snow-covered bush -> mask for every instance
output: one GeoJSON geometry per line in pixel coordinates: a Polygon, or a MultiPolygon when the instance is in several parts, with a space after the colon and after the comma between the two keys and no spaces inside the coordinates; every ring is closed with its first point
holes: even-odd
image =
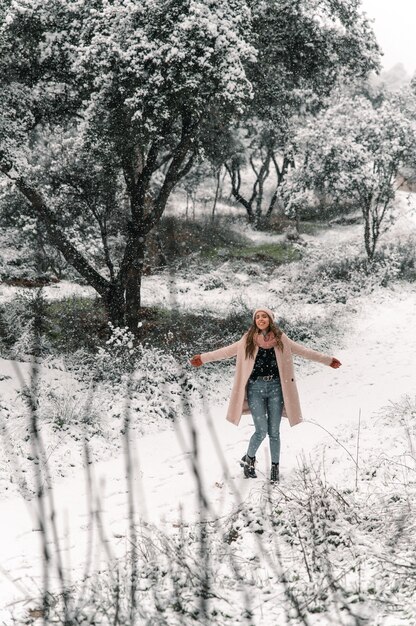
{"type": "Polygon", "coordinates": [[[64,390],[57,390],[54,388],[44,389],[43,406],[41,403],[41,409],[42,418],[52,422],[57,429],[67,429],[74,425],[86,425],[93,426],[99,429],[104,414],[102,402],[94,394],[93,390],[88,394],[80,394],[68,389],[64,390]]]}
{"type": "Polygon", "coordinates": [[[397,278],[412,282],[416,280],[416,238],[409,236],[407,239],[387,244],[380,248],[376,258],[380,263],[384,261],[386,268],[386,278],[388,282],[397,278]]]}
{"type": "Polygon", "coordinates": [[[99,347],[96,359],[96,365],[97,373],[101,379],[115,381],[120,380],[123,374],[131,372],[133,370],[141,348],[138,346],[134,336],[126,327],[116,327],[110,321],[108,324],[111,333],[105,347],[99,347]]]}
{"type": "Polygon", "coordinates": [[[138,422],[144,424],[151,422],[155,422],[158,418],[174,420],[185,414],[188,403],[191,399],[190,394],[195,388],[195,384],[187,375],[175,358],[158,348],[142,348],[139,358],[136,362],[134,371],[130,374],[125,374],[122,379],[122,385],[129,391],[131,398],[131,410],[137,414],[138,422]]]}
{"type": "Polygon", "coordinates": [[[10,356],[15,359],[21,360],[25,360],[29,358],[35,349],[37,353],[45,353],[49,351],[50,346],[43,336],[38,336],[35,332],[35,323],[33,319],[30,319],[27,323],[19,335],[10,351],[10,356]]]}
{"type": "Polygon", "coordinates": [[[150,346],[144,346],[137,341],[127,328],[117,328],[110,324],[111,335],[104,348],[99,348],[95,361],[94,378],[102,383],[105,389],[112,393],[114,406],[119,417],[128,402],[129,408],[135,417],[132,422],[139,422],[141,426],[154,422],[159,418],[175,419],[181,411],[182,406],[189,393],[195,388],[194,382],[188,378],[180,362],[161,348],[150,346]]]}
{"type": "Polygon", "coordinates": [[[203,277],[201,281],[201,287],[206,291],[221,288],[219,289],[224,289],[226,286],[222,277],[217,273],[212,273],[203,277]]]}
{"type": "Polygon", "coordinates": [[[37,356],[49,353],[51,348],[49,340],[44,334],[45,312],[46,303],[41,289],[18,293],[13,300],[2,305],[0,309],[0,322],[1,344],[6,355],[23,361],[36,352],[37,356]]]}
{"type": "Polygon", "coordinates": [[[349,626],[365,621],[380,625],[413,623],[416,612],[416,581],[413,544],[414,487],[404,499],[395,493],[371,494],[339,490],[321,480],[318,475],[303,468],[289,484],[273,490],[252,491],[249,500],[239,505],[229,517],[206,524],[177,525],[165,533],[149,525],[139,526],[140,539],[123,559],[71,589],[67,595],[56,596],[51,611],[51,623],[64,624],[63,599],[67,599],[73,624],[88,624],[92,616],[105,626],[114,623],[117,616],[122,624],[153,624],[163,626],[188,626],[199,623],[221,626],[228,624],[292,624],[296,626],[311,624],[349,626]]]}
{"type": "MultiPolygon", "coordinates": [[[[101,395],[92,388],[88,391],[69,384],[65,385],[50,381],[45,378],[41,378],[35,392],[36,416],[40,427],[44,424],[50,424],[54,430],[62,430],[71,431],[71,435],[76,438],[87,428],[90,435],[100,432],[103,420],[106,413],[101,395]]],[[[31,391],[25,386],[18,394],[30,410],[32,405],[30,397],[31,391]]]]}
{"type": "Polygon", "coordinates": [[[387,244],[374,254],[374,258],[370,260],[354,246],[344,246],[342,250],[311,249],[301,272],[293,272],[291,279],[286,289],[290,289],[291,294],[295,293],[303,298],[305,302],[325,304],[330,303],[340,303],[345,304],[350,298],[364,294],[368,294],[378,287],[384,287],[401,278],[411,277],[414,260],[414,249],[410,243],[404,244],[387,244]]]}

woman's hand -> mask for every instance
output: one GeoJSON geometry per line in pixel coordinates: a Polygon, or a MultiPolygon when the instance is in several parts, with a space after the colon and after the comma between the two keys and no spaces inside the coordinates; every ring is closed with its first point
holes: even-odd
{"type": "Polygon", "coordinates": [[[190,361],[191,365],[195,367],[199,367],[203,365],[200,355],[194,355],[190,361]]]}
{"type": "Polygon", "coordinates": [[[341,362],[337,359],[334,357],[333,356],[332,361],[329,366],[335,369],[339,368],[341,366],[341,362]]]}

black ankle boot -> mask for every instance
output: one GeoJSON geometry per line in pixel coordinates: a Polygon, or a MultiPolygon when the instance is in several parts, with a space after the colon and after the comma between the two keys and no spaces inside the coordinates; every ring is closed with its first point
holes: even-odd
{"type": "Polygon", "coordinates": [[[257,476],[255,469],[255,457],[249,457],[248,455],[244,455],[241,460],[240,465],[242,468],[243,466],[244,476],[247,478],[256,478],[257,476]]]}
{"type": "Polygon", "coordinates": [[[271,471],[270,480],[272,483],[279,482],[279,463],[272,463],[271,467],[271,471]]]}

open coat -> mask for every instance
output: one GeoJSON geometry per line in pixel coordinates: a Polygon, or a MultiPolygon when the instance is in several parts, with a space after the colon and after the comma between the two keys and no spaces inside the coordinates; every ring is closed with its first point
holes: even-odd
{"type": "MultiPolygon", "coordinates": [[[[332,357],[308,348],[292,340],[283,333],[281,337],[283,345],[283,353],[278,347],[274,347],[281,381],[284,404],[283,414],[287,417],[292,427],[302,421],[300,402],[294,374],[293,354],[328,365],[332,363],[332,357]]],[[[246,386],[254,365],[259,347],[255,347],[254,358],[246,358],[245,354],[246,338],[247,332],[240,340],[230,345],[211,352],[201,354],[202,363],[206,363],[236,357],[236,368],[230,400],[226,419],[232,423],[238,426],[242,414],[250,413],[247,401],[246,386]]]]}

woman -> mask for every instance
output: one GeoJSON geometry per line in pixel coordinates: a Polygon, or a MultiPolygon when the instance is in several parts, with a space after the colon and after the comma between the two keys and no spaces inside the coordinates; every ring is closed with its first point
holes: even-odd
{"type": "Polygon", "coordinates": [[[275,323],[273,312],[265,306],[254,311],[252,325],[239,341],[231,345],[212,352],[195,355],[190,361],[192,365],[198,367],[208,362],[236,357],[236,369],[227,416],[227,420],[238,426],[242,414],[251,413],[254,421],[255,431],[250,440],[247,451],[240,463],[244,470],[244,477],[249,478],[256,478],[255,465],[257,450],[268,433],[272,465],[270,479],[276,483],[279,479],[280,435],[280,423],[282,414],[288,417],[290,425],[294,426],[302,421],[301,409],[294,375],[293,354],[337,368],[342,365],[339,360],[308,348],[289,339],[275,323]]]}

